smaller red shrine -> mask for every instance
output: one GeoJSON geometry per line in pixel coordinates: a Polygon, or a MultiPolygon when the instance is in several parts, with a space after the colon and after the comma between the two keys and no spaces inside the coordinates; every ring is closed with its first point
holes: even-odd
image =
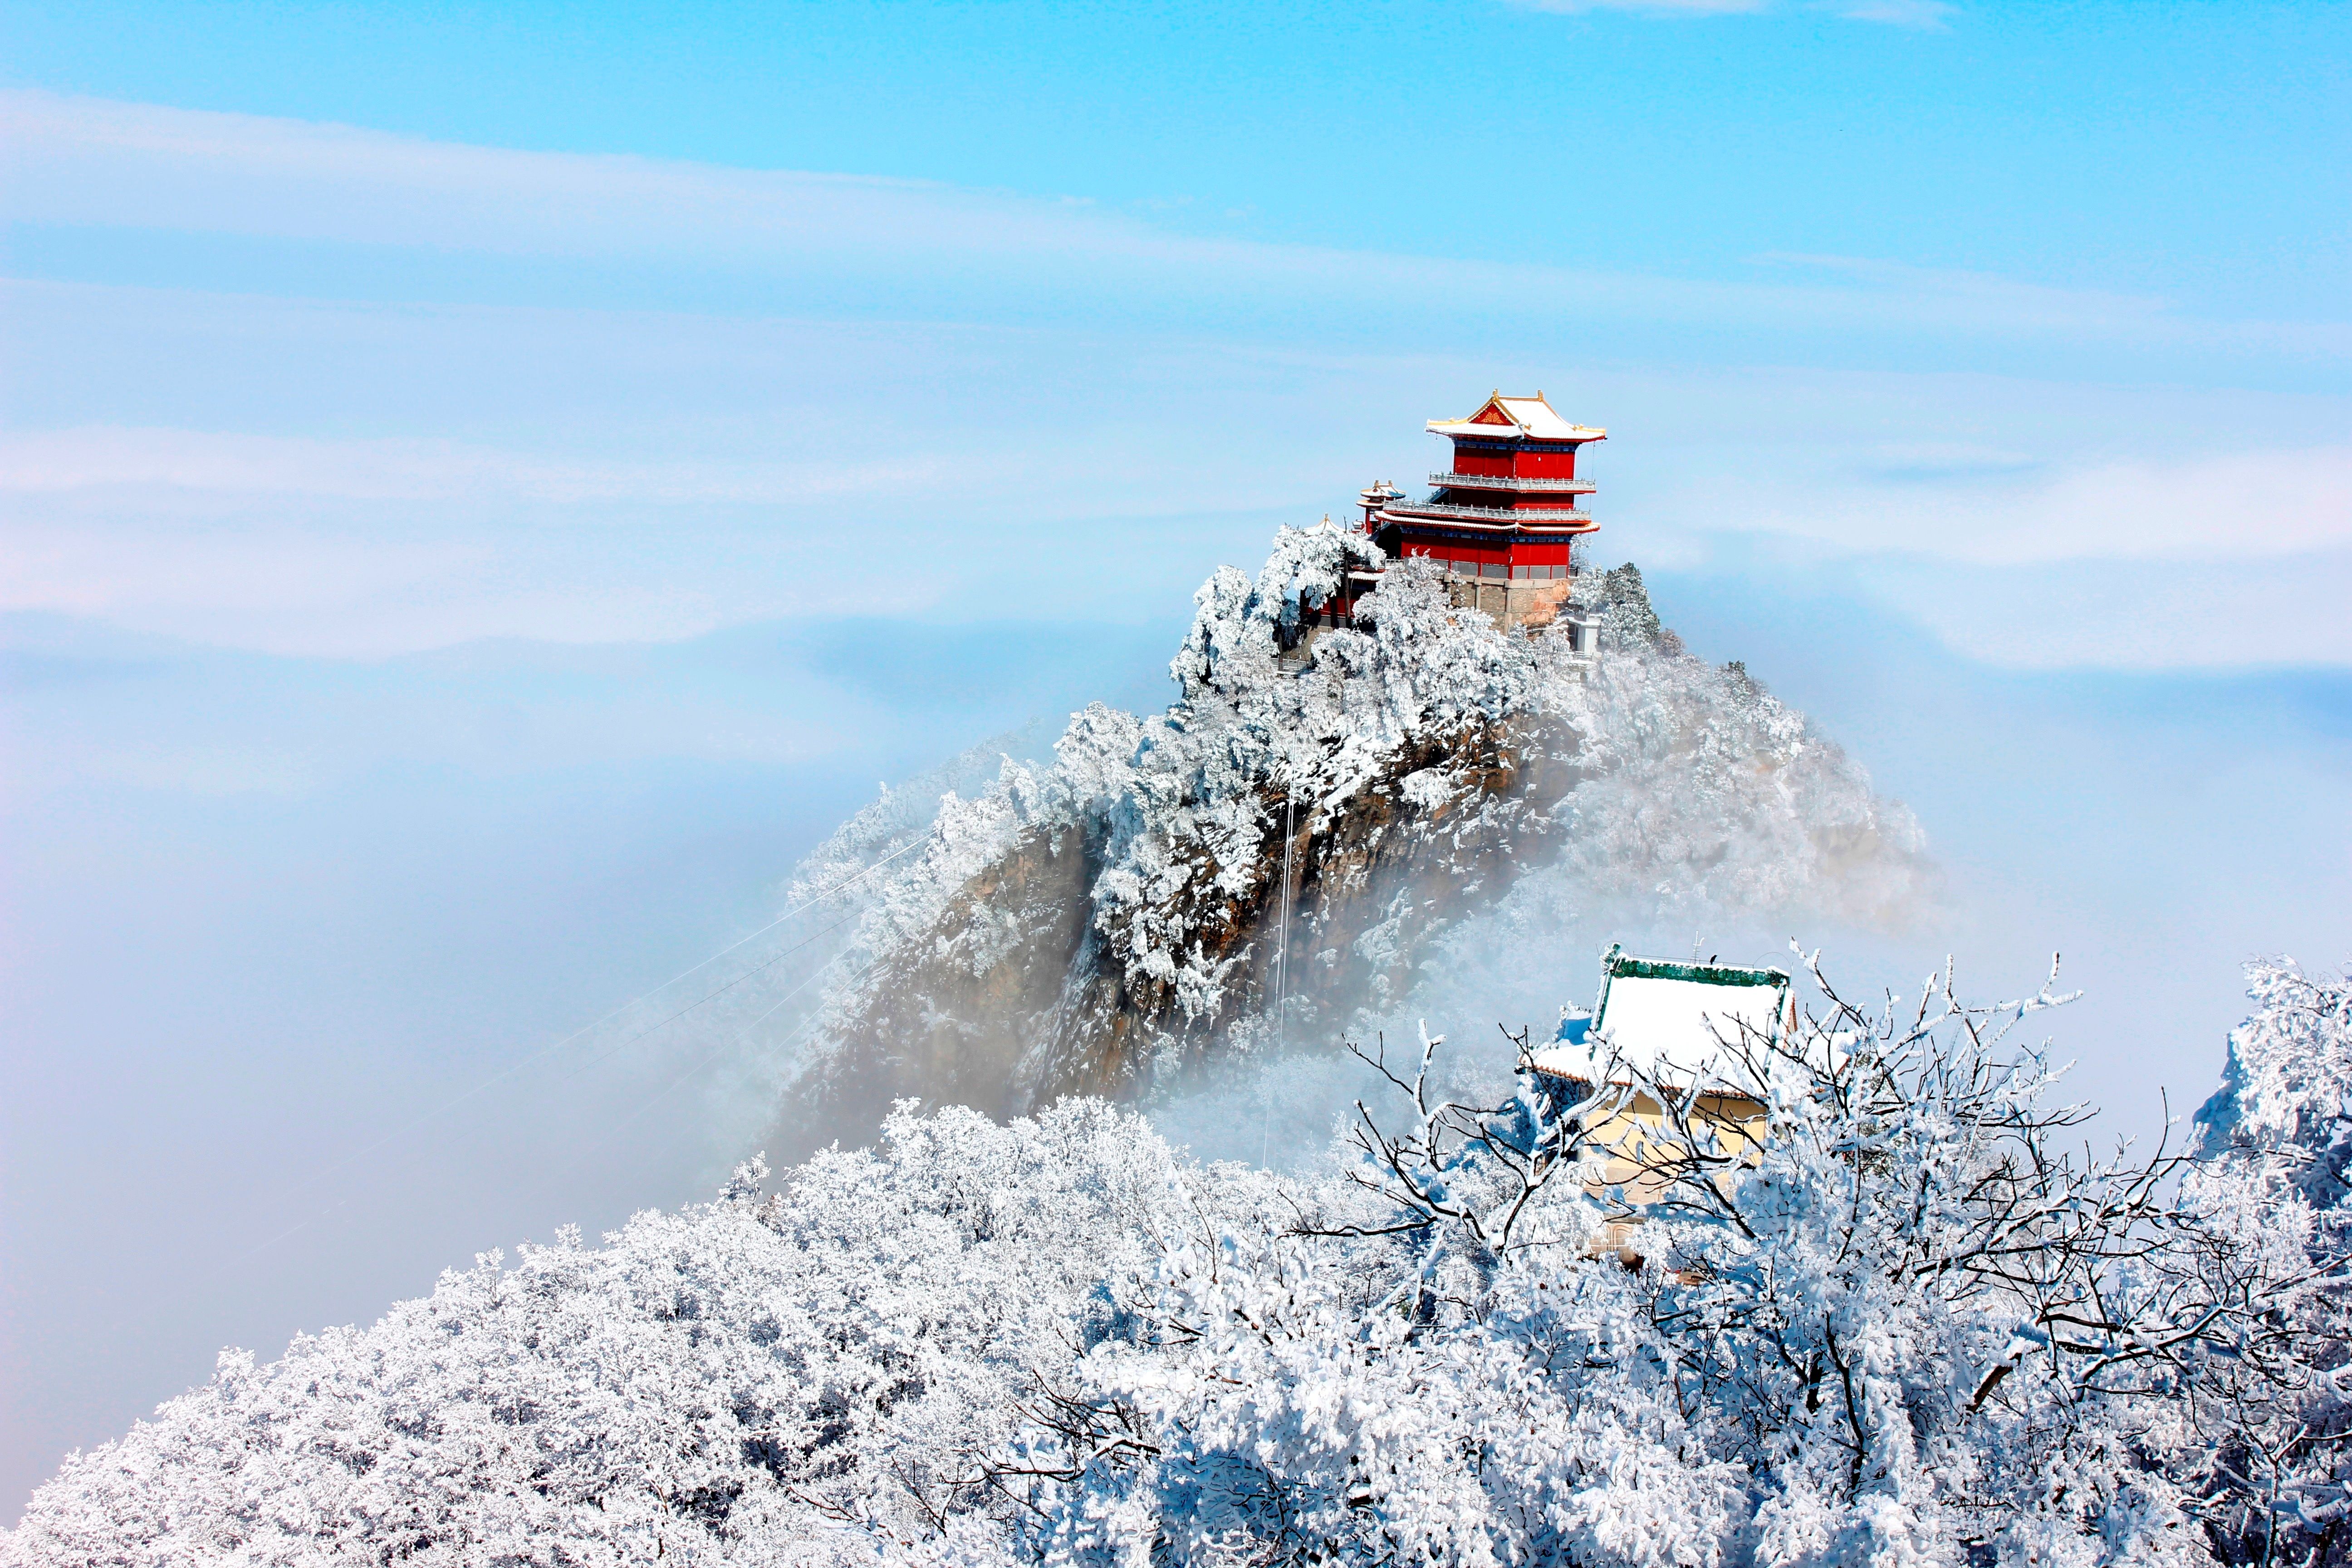
{"type": "Polygon", "coordinates": [[[1506,625],[1549,625],[1567,599],[1573,544],[1599,526],[1580,501],[1598,488],[1576,473],[1580,447],[1606,438],[1606,430],[1570,424],[1554,410],[1539,391],[1531,397],[1505,396],[1497,391],[1466,418],[1428,421],[1427,431],[1448,438],[1453,452],[1446,470],[1429,476],[1433,492],[1418,502],[1385,480],[1361,491],[1365,531],[1391,558],[1424,555],[1443,563],[1455,584],[1456,602],[1474,604],[1506,625]]]}

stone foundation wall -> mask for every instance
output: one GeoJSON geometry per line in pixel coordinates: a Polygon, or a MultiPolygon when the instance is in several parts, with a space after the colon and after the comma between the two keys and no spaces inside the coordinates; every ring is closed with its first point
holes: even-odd
{"type": "MultiPolygon", "coordinates": [[[[1533,631],[1565,623],[1570,628],[1571,644],[1579,653],[1590,655],[1598,652],[1598,618],[1592,614],[1571,605],[1571,580],[1513,580],[1448,578],[1446,584],[1449,601],[1454,606],[1481,610],[1504,630],[1517,626],[1533,631]]],[[[1316,612],[1299,629],[1299,641],[1280,657],[1285,667],[1301,670],[1308,665],[1313,642],[1328,625],[1348,625],[1350,618],[1337,611],[1316,612]]]]}
{"type": "Polygon", "coordinates": [[[1530,580],[1450,579],[1447,584],[1451,602],[1457,606],[1477,608],[1489,616],[1500,627],[1521,626],[1535,628],[1551,625],[1570,595],[1571,584],[1568,579],[1530,580]]]}

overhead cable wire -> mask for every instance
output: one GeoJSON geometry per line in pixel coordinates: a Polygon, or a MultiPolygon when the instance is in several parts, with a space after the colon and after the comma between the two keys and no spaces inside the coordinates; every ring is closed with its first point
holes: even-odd
{"type": "MultiPolygon", "coordinates": [[[[726,1042],[679,1074],[663,1088],[646,1098],[614,1127],[619,1128],[632,1126],[671,1092],[714,1064],[736,1046],[751,1044],[751,1032],[840,960],[838,954],[745,1027],[734,1041],[726,1042]]],[[[804,1042],[819,1020],[812,1017],[785,1043],[788,1047],[804,1042]]]]}
{"type": "MultiPolygon", "coordinates": [[[[571,1076],[577,1077],[630,1046],[656,1033],[732,988],[821,939],[856,917],[855,910],[793,945],[780,952],[646,1028],[593,1057],[573,1070],[571,1076]]],[[[810,984],[805,981],[786,994],[785,1001],[810,984]]],[[[782,1000],[753,1024],[763,1020],[783,1004],[782,1000]]]]}

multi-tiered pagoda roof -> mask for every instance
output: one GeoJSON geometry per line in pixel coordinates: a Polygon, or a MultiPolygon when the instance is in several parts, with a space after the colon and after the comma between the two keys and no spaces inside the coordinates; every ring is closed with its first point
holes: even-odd
{"type": "Polygon", "coordinates": [[[1507,397],[1497,392],[1467,418],[1431,420],[1425,428],[1452,441],[1453,458],[1446,470],[1430,476],[1433,492],[1425,500],[1389,500],[1370,519],[1377,534],[1393,529],[1391,554],[1429,554],[1479,568],[1477,574],[1517,579],[1566,577],[1570,542],[1598,527],[1580,500],[1598,488],[1575,473],[1578,452],[1584,444],[1606,439],[1606,430],[1570,424],[1538,392],[1532,397],[1507,397]]]}
{"type": "MultiPolygon", "coordinates": [[[[1426,557],[1444,570],[1453,603],[1479,608],[1503,625],[1528,627],[1562,626],[1581,652],[1594,634],[1593,616],[1575,609],[1571,597],[1572,545],[1598,526],[1580,501],[1597,488],[1576,472],[1580,448],[1607,437],[1604,429],[1569,423],[1539,392],[1529,397],[1505,396],[1497,390],[1466,418],[1429,420],[1424,428],[1452,443],[1447,468],[1429,476],[1433,491],[1420,500],[1383,479],[1360,492],[1365,531],[1389,558],[1426,557]]],[[[1347,588],[1323,613],[1334,625],[1352,620],[1356,601],[1384,576],[1383,570],[1350,572],[1347,588]]]]}

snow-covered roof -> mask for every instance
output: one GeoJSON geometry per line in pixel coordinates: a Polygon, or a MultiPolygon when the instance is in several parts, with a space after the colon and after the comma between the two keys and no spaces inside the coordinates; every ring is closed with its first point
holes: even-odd
{"type": "Polygon", "coordinates": [[[1572,442],[1606,439],[1606,429],[1570,424],[1551,407],[1539,390],[1533,397],[1506,397],[1497,391],[1476,412],[1463,419],[1428,421],[1428,431],[1446,437],[1477,437],[1572,442]]]}
{"type": "Polygon", "coordinates": [[[1654,1080],[1685,1081],[1717,1069],[1723,1042],[1741,1039],[1744,1026],[1766,1041],[1779,1040],[1788,1018],[1790,977],[1784,971],[1635,957],[1613,946],[1604,959],[1601,999],[1592,1016],[1568,1018],[1554,1043],[1533,1054],[1532,1066],[1538,1071],[1587,1083],[1631,1081],[1635,1071],[1654,1080]]]}

